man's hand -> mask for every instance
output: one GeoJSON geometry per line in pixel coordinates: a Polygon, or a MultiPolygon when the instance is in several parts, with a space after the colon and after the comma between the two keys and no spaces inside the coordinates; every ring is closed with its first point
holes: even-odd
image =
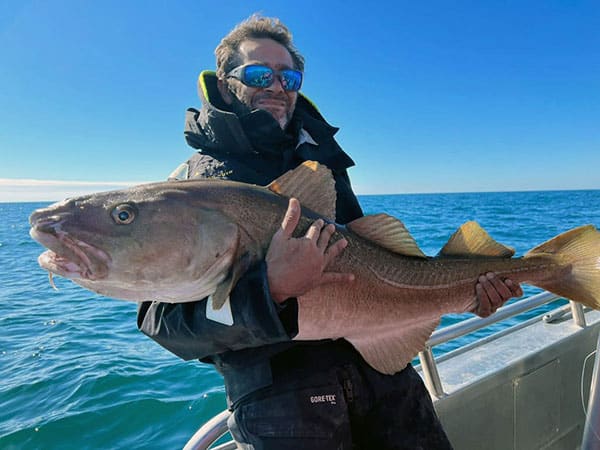
{"type": "Polygon", "coordinates": [[[355,277],[349,273],[325,272],[327,267],[343,250],[347,245],[347,241],[343,238],[329,246],[329,241],[335,230],[335,225],[331,224],[324,226],[323,220],[319,219],[311,225],[304,236],[299,238],[293,238],[292,234],[299,222],[301,212],[300,203],[295,199],[291,199],[280,229],[273,236],[266,256],[267,270],[267,276],[271,294],[274,300],[280,303],[291,297],[297,297],[324,283],[339,282],[351,282],[355,277]]]}
{"type": "Polygon", "coordinates": [[[481,317],[487,317],[492,314],[508,300],[514,297],[519,297],[524,294],[520,286],[509,279],[501,280],[493,273],[488,273],[479,277],[476,287],[477,302],[477,306],[473,312],[481,317]]]}

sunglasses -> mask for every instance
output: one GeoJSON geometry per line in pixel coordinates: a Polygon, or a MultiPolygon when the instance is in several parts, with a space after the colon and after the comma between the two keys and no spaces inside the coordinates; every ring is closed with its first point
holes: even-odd
{"type": "Polygon", "coordinates": [[[283,89],[287,91],[298,91],[301,87],[303,76],[302,72],[292,69],[285,69],[276,71],[269,67],[262,65],[252,64],[239,66],[231,70],[226,76],[235,78],[242,82],[246,86],[258,88],[267,88],[273,84],[277,75],[281,82],[283,89]]]}

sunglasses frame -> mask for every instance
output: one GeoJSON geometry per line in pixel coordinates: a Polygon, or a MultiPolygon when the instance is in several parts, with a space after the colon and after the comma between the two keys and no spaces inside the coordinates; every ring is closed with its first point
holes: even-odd
{"type": "Polygon", "coordinates": [[[231,77],[236,79],[243,83],[244,85],[255,88],[268,88],[275,82],[275,78],[278,77],[284,90],[290,92],[296,92],[300,90],[303,80],[303,74],[301,71],[294,69],[287,69],[275,70],[270,67],[263,64],[247,64],[245,65],[237,66],[226,74],[226,77],[231,77]],[[257,86],[248,83],[246,79],[246,70],[251,67],[258,67],[268,69],[273,75],[269,84],[264,86],[257,86]],[[291,72],[299,75],[300,80],[297,89],[288,89],[283,80],[283,72],[291,72]]]}

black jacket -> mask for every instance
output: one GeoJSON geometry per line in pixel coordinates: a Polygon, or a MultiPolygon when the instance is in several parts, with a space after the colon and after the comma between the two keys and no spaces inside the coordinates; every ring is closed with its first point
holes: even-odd
{"type": "MultiPolygon", "coordinates": [[[[199,92],[203,102],[202,110],[189,109],[186,114],[185,135],[188,144],[200,151],[173,172],[170,178],[219,178],[264,185],[307,160],[315,160],[328,166],[334,175],[337,194],[336,215],[338,223],[346,223],[363,215],[352,189],[346,169],[354,164],[334,140],[337,130],[326,122],[313,104],[300,94],[293,117],[285,132],[268,112],[257,110],[241,117],[227,111],[216,87],[216,78],[213,72],[202,72],[199,81],[199,92]]],[[[290,341],[297,332],[297,306],[294,299],[290,299],[282,306],[276,304],[270,296],[266,275],[266,264],[262,262],[249,270],[239,281],[230,295],[230,305],[233,324],[229,325],[206,318],[207,299],[185,304],[171,304],[155,302],[141,303],[138,313],[138,326],[141,331],[178,356],[186,360],[198,358],[206,362],[214,363],[224,377],[229,401],[233,402],[246,394],[271,383],[271,363],[274,357],[294,348],[320,348],[320,353],[328,354],[326,347],[331,345],[333,354],[340,345],[347,349],[347,344],[324,341],[299,343],[290,341]]]]}

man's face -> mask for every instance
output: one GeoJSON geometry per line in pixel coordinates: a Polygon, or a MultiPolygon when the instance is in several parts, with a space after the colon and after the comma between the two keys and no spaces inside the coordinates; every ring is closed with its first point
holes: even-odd
{"type": "MultiPolygon", "coordinates": [[[[229,77],[223,82],[219,81],[219,89],[226,103],[232,106],[234,112],[238,113],[237,109],[242,109],[237,105],[236,98],[246,108],[251,110],[258,109],[268,111],[284,130],[290,120],[294,111],[298,94],[294,91],[285,91],[278,76],[272,85],[265,88],[258,88],[247,86],[237,79],[229,77]]],[[[259,64],[267,66],[275,70],[289,69],[294,67],[292,58],[288,50],[282,45],[270,39],[251,39],[243,41],[239,48],[239,55],[241,59],[241,65],[254,64],[259,64]]]]}

